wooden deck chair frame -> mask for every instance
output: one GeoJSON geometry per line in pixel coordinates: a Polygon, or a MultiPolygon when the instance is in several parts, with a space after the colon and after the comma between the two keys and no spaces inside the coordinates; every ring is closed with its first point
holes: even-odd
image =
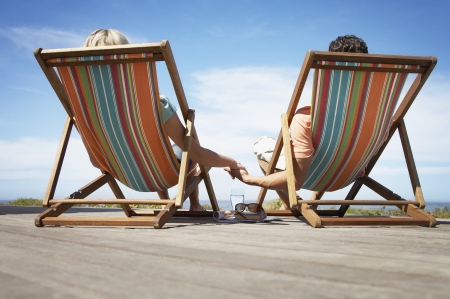
{"type": "MultiPolygon", "coordinates": [[[[172,216],[192,216],[199,217],[212,216],[212,212],[199,212],[177,211],[186,199],[203,179],[214,212],[219,209],[210,178],[208,172],[210,167],[199,165],[199,169],[192,178],[187,182],[188,158],[192,137],[198,140],[194,125],[195,112],[189,108],[169,42],[164,39],[161,43],[155,43],[87,48],[81,48],[46,50],[38,48],[34,51],[34,55],[66,111],[68,116],[66,120],[47,188],[43,201],[43,206],[49,208],[35,218],[35,225],[39,227],[47,225],[120,226],[153,226],[161,229],[172,216]],[[98,177],[69,196],[64,199],[55,199],[54,196],[69,140],[72,128],[77,126],[62,83],[54,68],[54,64],[51,59],[60,58],[99,55],[139,54],[142,53],[152,53],[152,56],[138,61],[165,61],[186,127],[184,144],[179,174],[177,194],[174,199],[126,199],[114,177],[105,171],[98,177]],[[76,204],[120,204],[127,217],[104,218],[94,217],[57,217],[76,204]],[[84,199],[106,183],[107,183],[117,199],[84,199]],[[166,205],[163,210],[133,210],[129,204],[154,205],[166,205]]],[[[107,61],[96,61],[97,64],[112,63],[107,61]]]]}
{"type": "MultiPolygon", "coordinates": [[[[289,105],[286,113],[282,115],[282,128],[276,143],[270,163],[263,161],[257,161],[265,175],[273,173],[283,146],[285,150],[286,168],[288,179],[288,190],[277,192],[279,196],[289,202],[291,211],[268,211],[268,215],[287,216],[303,216],[312,227],[359,225],[414,225],[434,227],[436,223],[435,218],[423,211],[425,202],[407,133],[404,120],[405,115],[438,61],[435,57],[400,56],[308,51],[302,67],[289,105]],[[348,66],[324,65],[318,64],[319,61],[332,61],[410,65],[417,65],[419,69],[406,69],[395,71],[418,74],[403,99],[399,99],[399,103],[393,117],[388,135],[378,152],[371,158],[365,169],[365,174],[356,180],[344,200],[320,200],[325,192],[315,191],[309,200],[302,200],[295,190],[289,127],[296,110],[310,70],[319,68],[326,69],[353,70],[348,66]],[[398,130],[414,195],[414,200],[406,200],[368,176],[393,135],[398,130]],[[344,217],[350,205],[395,205],[411,217],[344,217]],[[363,185],[368,187],[386,200],[354,200],[363,185]],[[337,205],[341,207],[336,210],[320,210],[316,209],[318,205],[337,205]]],[[[267,189],[261,188],[257,202],[262,205],[267,189]]],[[[366,67],[357,68],[364,71],[387,71],[387,69],[366,67]]]]}

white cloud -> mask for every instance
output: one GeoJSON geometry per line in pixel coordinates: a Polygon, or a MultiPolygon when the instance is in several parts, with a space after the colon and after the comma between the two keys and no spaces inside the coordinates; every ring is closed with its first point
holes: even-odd
{"type": "Polygon", "coordinates": [[[13,41],[17,45],[24,48],[28,51],[37,47],[48,48],[57,48],[78,47],[82,45],[89,33],[68,31],[51,28],[42,28],[18,27],[12,27],[14,28],[0,29],[0,35],[13,41]]]}
{"type": "MultiPolygon", "coordinates": [[[[10,141],[0,140],[0,151],[2,154],[0,157],[0,180],[18,180],[42,178],[48,179],[54,160],[59,141],[53,139],[51,140],[40,138],[21,138],[15,141],[10,141]]],[[[90,165],[88,156],[81,139],[75,137],[70,140],[63,167],[64,172],[66,177],[70,179],[82,179],[91,174],[97,175],[99,173],[90,165]]]]}
{"type": "MultiPolygon", "coordinates": [[[[276,135],[280,129],[280,114],[286,112],[294,87],[298,73],[296,69],[271,68],[267,67],[248,67],[222,70],[217,69],[194,73],[194,76],[198,83],[193,89],[192,96],[198,99],[199,108],[204,109],[199,115],[203,119],[215,124],[220,123],[226,126],[227,130],[238,132],[237,136],[244,134],[250,135],[254,132],[263,131],[276,135]]],[[[210,125],[210,128],[215,131],[218,127],[210,125]]],[[[304,92],[310,94],[310,89],[304,92]]]]}
{"type": "MultiPolygon", "coordinates": [[[[448,116],[450,111],[450,103],[448,100],[450,97],[450,78],[441,74],[435,74],[429,78],[405,117],[405,122],[407,131],[415,161],[440,162],[450,163],[450,117],[448,116]]],[[[384,160],[403,160],[403,150],[397,132],[381,157],[384,160]]],[[[409,79],[409,84],[413,81],[409,79]]],[[[406,91],[406,85],[404,91],[406,91]]]]}
{"type": "Polygon", "coordinates": [[[48,162],[52,160],[55,151],[58,144],[55,140],[51,141],[43,139],[24,137],[26,138],[21,138],[16,141],[10,141],[0,140],[0,152],[2,153],[0,156],[0,169],[2,173],[2,178],[6,179],[10,178],[6,174],[10,171],[22,171],[26,172],[32,169],[45,167],[49,167],[48,162]]]}

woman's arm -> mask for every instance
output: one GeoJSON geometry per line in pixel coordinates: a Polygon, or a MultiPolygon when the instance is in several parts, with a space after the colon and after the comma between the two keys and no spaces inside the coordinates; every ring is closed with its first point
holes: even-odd
{"type": "MultiPolygon", "coordinates": [[[[229,167],[233,169],[239,169],[238,162],[231,158],[226,156],[221,155],[203,147],[199,144],[197,140],[192,139],[191,148],[189,154],[189,158],[194,161],[202,165],[205,165],[213,167],[229,167]]],[[[177,114],[173,114],[166,122],[164,125],[167,133],[174,143],[178,145],[182,149],[184,144],[185,128],[181,122],[177,114]]]]}
{"type": "MultiPolygon", "coordinates": [[[[237,178],[246,184],[251,185],[263,187],[268,189],[277,190],[288,190],[287,182],[287,178],[286,171],[283,171],[271,174],[267,176],[253,176],[248,173],[246,169],[239,169],[225,168],[226,171],[230,173],[231,176],[237,178]]],[[[311,164],[312,156],[306,158],[293,158],[293,166],[294,170],[295,186],[296,190],[299,190],[305,182],[307,173],[311,164]]]]}

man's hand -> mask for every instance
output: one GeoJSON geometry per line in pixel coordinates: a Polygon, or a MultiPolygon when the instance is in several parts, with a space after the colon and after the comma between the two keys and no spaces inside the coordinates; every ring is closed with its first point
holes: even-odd
{"type": "Polygon", "coordinates": [[[239,168],[235,168],[225,167],[224,170],[228,172],[232,179],[237,178],[241,181],[244,182],[245,182],[245,177],[249,175],[249,174],[246,169],[242,164],[238,163],[237,166],[239,168]]]}

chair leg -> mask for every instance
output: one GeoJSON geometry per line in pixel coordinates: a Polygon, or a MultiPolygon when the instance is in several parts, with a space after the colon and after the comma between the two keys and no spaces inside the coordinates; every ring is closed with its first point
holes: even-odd
{"type": "Polygon", "coordinates": [[[39,227],[43,227],[44,225],[41,220],[47,217],[57,217],[71,208],[74,204],[69,204],[59,203],[39,214],[35,219],[35,226],[39,227]]]}
{"type": "Polygon", "coordinates": [[[167,222],[175,213],[177,210],[176,206],[173,204],[167,204],[165,208],[158,213],[158,214],[154,219],[154,228],[162,228],[167,222]]]}
{"type": "MultiPolygon", "coordinates": [[[[354,200],[357,194],[361,188],[363,184],[359,177],[353,184],[350,190],[345,199],[346,200],[354,200]]],[[[340,217],[344,217],[344,216],[347,211],[349,207],[349,205],[344,205],[346,206],[341,206],[338,211],[338,216],[340,217]]]]}
{"type": "Polygon", "coordinates": [[[202,174],[205,186],[210,200],[213,211],[219,211],[220,209],[214,192],[211,180],[209,174],[206,170],[206,168],[202,165],[200,167],[202,174]]]}
{"type": "Polygon", "coordinates": [[[419,207],[417,207],[413,205],[410,205],[402,207],[402,210],[408,214],[410,216],[417,219],[424,219],[429,221],[429,227],[435,227],[436,225],[436,219],[432,216],[419,207]]]}
{"type": "Polygon", "coordinates": [[[73,122],[70,117],[67,117],[65,123],[60,141],[53,166],[49,181],[43,200],[43,207],[49,207],[48,201],[55,196],[54,195],[59,177],[65,155],[67,148],[73,125],[73,122]]]}
{"type": "MultiPolygon", "coordinates": [[[[83,199],[101,187],[105,184],[115,180],[110,174],[105,172],[105,173],[95,179],[86,185],[79,189],[71,195],[71,198],[79,199],[83,199]]],[[[35,225],[39,227],[43,226],[42,219],[49,217],[57,217],[72,207],[74,204],[59,203],[53,206],[37,216],[35,219],[35,225]]]]}
{"type": "Polygon", "coordinates": [[[322,222],[321,219],[317,213],[313,210],[311,206],[307,204],[303,204],[299,203],[302,216],[305,217],[305,218],[311,226],[315,228],[319,228],[322,226],[322,222]]]}
{"type": "Polygon", "coordinates": [[[399,124],[398,131],[399,129],[399,134],[402,145],[409,174],[415,198],[415,200],[420,203],[419,207],[423,209],[425,206],[425,202],[420,183],[411,148],[408,137],[405,124],[403,118],[399,124]]]}
{"type": "MultiPolygon", "coordinates": [[[[310,198],[310,200],[320,200],[325,193],[326,192],[320,191],[314,191],[310,198]]],[[[317,209],[318,205],[315,204],[313,205],[310,206],[315,210],[317,209]]]]}

